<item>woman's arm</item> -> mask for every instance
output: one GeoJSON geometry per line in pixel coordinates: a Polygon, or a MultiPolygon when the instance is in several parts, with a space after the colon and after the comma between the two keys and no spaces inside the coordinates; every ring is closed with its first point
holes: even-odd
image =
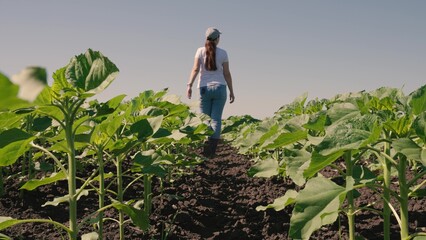
{"type": "Polygon", "coordinates": [[[229,67],[229,62],[225,62],[224,64],[223,62],[223,69],[224,77],[230,92],[230,103],[233,103],[235,99],[234,93],[233,91],[232,78],[229,67]]]}
{"type": "Polygon", "coordinates": [[[189,82],[187,84],[187,95],[190,100],[192,96],[192,87],[193,83],[199,72],[200,68],[198,57],[194,59],[194,64],[191,72],[189,82]]]}

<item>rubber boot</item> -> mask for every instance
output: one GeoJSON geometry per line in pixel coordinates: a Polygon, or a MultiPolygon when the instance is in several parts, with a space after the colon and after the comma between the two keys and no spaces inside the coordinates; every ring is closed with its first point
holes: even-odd
{"type": "Polygon", "coordinates": [[[202,155],[206,157],[210,157],[211,155],[211,145],[210,141],[211,142],[210,138],[205,142],[204,143],[202,155]]]}
{"type": "Polygon", "coordinates": [[[216,152],[217,147],[219,140],[219,139],[210,138],[204,143],[203,152],[203,156],[210,158],[214,156],[216,152]]]}
{"type": "Polygon", "coordinates": [[[219,140],[220,139],[217,139],[211,138],[209,142],[210,146],[210,157],[211,157],[215,156],[217,147],[219,140]]]}

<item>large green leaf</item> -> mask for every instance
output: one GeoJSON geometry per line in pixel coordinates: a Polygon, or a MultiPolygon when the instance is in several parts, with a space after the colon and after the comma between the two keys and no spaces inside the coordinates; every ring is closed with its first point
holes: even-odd
{"type": "Polygon", "coordinates": [[[194,116],[188,115],[183,122],[178,122],[174,124],[176,127],[175,129],[168,131],[171,138],[178,140],[179,140],[186,135],[188,137],[195,140],[199,140],[201,136],[211,135],[212,131],[207,124],[205,124],[201,118],[196,116],[194,116]]]}
{"type": "Polygon", "coordinates": [[[291,132],[303,131],[306,130],[303,126],[307,123],[308,123],[311,116],[308,114],[302,114],[300,115],[294,116],[286,120],[284,125],[284,129],[291,132]]]}
{"type": "Polygon", "coordinates": [[[119,95],[109,100],[105,103],[100,104],[100,108],[99,106],[96,110],[97,111],[96,115],[97,117],[107,115],[112,113],[119,107],[126,95],[122,94],[123,95],[119,95]]]}
{"type": "Polygon", "coordinates": [[[376,174],[371,171],[367,167],[358,165],[355,165],[353,168],[353,172],[352,176],[355,182],[355,184],[367,184],[372,183],[376,180],[377,176],[376,174]]]}
{"type": "Polygon", "coordinates": [[[132,171],[140,172],[146,174],[153,174],[157,176],[163,177],[165,176],[167,172],[163,166],[163,165],[167,164],[171,164],[170,160],[166,158],[168,158],[167,154],[166,154],[159,150],[158,151],[152,150],[147,150],[149,151],[144,151],[139,153],[134,156],[134,166],[132,167],[132,171]]]}
{"type": "Polygon", "coordinates": [[[305,178],[309,178],[313,176],[325,167],[329,165],[340,157],[344,154],[344,150],[340,150],[335,152],[328,155],[322,155],[315,151],[312,154],[312,155],[309,167],[303,173],[305,178]]]}
{"type": "Polygon", "coordinates": [[[421,113],[426,111],[426,84],[418,89],[412,92],[409,96],[409,105],[411,106],[412,110],[412,111],[415,115],[419,115],[421,113]]]}
{"type": "Polygon", "coordinates": [[[246,135],[246,136],[242,135],[238,143],[239,151],[241,153],[245,153],[249,151],[253,147],[259,144],[261,138],[275,125],[276,125],[276,121],[272,119],[266,119],[258,124],[252,129],[250,129],[246,135]]]}
{"type": "Polygon", "coordinates": [[[340,93],[331,98],[330,97],[329,103],[335,104],[336,102],[337,104],[344,103],[351,103],[355,104],[356,101],[364,95],[365,95],[365,91],[360,91],[358,92],[354,92],[340,93]]]}
{"type": "MultiPolygon", "coordinates": [[[[114,173],[110,172],[106,173],[103,176],[104,179],[108,179],[113,177],[115,176],[114,173]]],[[[98,174],[97,176],[93,178],[90,182],[100,182],[101,178],[100,174],[99,176],[98,174]]]]}
{"type": "Polygon", "coordinates": [[[65,180],[66,178],[66,172],[65,174],[62,170],[61,172],[55,173],[48,177],[47,177],[40,179],[34,179],[30,180],[23,185],[20,189],[25,189],[31,191],[37,188],[37,187],[53,183],[61,180],[65,180]]]}
{"type": "Polygon", "coordinates": [[[304,113],[304,106],[308,96],[308,95],[307,91],[300,96],[294,99],[292,103],[284,105],[281,107],[279,109],[275,114],[278,114],[285,118],[289,118],[295,116],[295,115],[299,115],[304,113]]]}
{"type": "Polygon", "coordinates": [[[2,129],[6,129],[15,127],[19,127],[19,121],[26,116],[22,114],[16,114],[12,112],[0,112],[0,133],[2,129]]]}
{"type": "Polygon", "coordinates": [[[8,217],[0,216],[0,230],[2,230],[14,225],[18,223],[20,221],[15,219],[14,219],[10,217],[8,217]]]}
{"type": "Polygon", "coordinates": [[[400,152],[406,156],[407,158],[412,160],[421,162],[425,167],[426,165],[426,149],[418,145],[412,140],[408,138],[399,138],[401,139],[396,139],[392,142],[392,146],[394,147],[396,151],[400,152]]]}
{"type": "Polygon", "coordinates": [[[178,141],[186,137],[188,135],[186,134],[181,131],[177,129],[176,129],[174,130],[173,130],[170,136],[170,138],[176,141],[178,141]]]}
{"type": "Polygon", "coordinates": [[[115,79],[118,74],[118,69],[115,64],[110,61],[107,57],[103,56],[100,52],[89,49],[83,54],[81,54],[72,58],[70,62],[66,67],[65,74],[67,81],[73,85],[73,87],[83,90],[84,92],[97,94],[102,91],[115,79]]]}
{"type": "Polygon", "coordinates": [[[141,209],[138,209],[132,206],[127,205],[117,202],[115,202],[111,205],[115,208],[122,211],[127,215],[129,216],[133,223],[134,224],[144,231],[148,229],[149,225],[149,217],[147,213],[141,209]]]}
{"type": "Polygon", "coordinates": [[[378,118],[374,115],[361,115],[357,114],[352,116],[352,113],[350,118],[344,118],[337,121],[327,128],[325,137],[323,141],[316,147],[316,151],[317,151],[322,155],[328,155],[334,152],[339,151],[352,150],[356,150],[369,144],[377,140],[380,136],[381,129],[377,124],[378,118]]]}
{"type": "Polygon", "coordinates": [[[337,218],[340,206],[345,198],[347,190],[343,187],[339,186],[330,180],[323,177],[316,177],[308,181],[305,188],[299,192],[296,198],[296,203],[294,207],[290,223],[289,236],[295,239],[309,239],[312,233],[324,225],[333,223],[337,218]]]}
{"type": "Polygon", "coordinates": [[[412,121],[412,116],[408,115],[406,115],[396,119],[392,119],[387,121],[383,124],[384,129],[388,130],[389,132],[393,132],[398,135],[397,136],[401,137],[406,136],[410,133],[412,121]]]}
{"type": "MultiPolygon", "coordinates": [[[[53,201],[48,201],[42,205],[42,207],[49,206],[49,205],[53,206],[57,206],[61,203],[64,203],[69,201],[69,195],[64,195],[66,196],[56,197],[55,197],[53,201]]],[[[80,194],[77,196],[77,200],[78,200],[83,196],[88,196],[89,194],[89,190],[85,190],[77,189],[76,192],[80,194]]]]}
{"type": "Polygon", "coordinates": [[[77,95],[77,91],[78,90],[74,89],[73,85],[68,82],[66,77],[65,75],[66,67],[62,67],[54,72],[53,74],[53,78],[54,80],[51,88],[52,92],[52,93],[56,98],[70,96],[75,96],[77,95]]]}
{"type": "Polygon", "coordinates": [[[309,166],[311,158],[311,154],[307,151],[303,149],[301,150],[294,151],[292,155],[284,158],[284,159],[286,163],[286,171],[287,175],[291,178],[296,185],[301,186],[305,184],[306,179],[304,176],[304,172],[309,166]]]}
{"type": "Polygon", "coordinates": [[[327,122],[327,116],[324,112],[321,112],[311,115],[309,120],[308,123],[304,124],[303,127],[307,129],[313,130],[319,132],[321,132],[325,130],[325,126],[327,122]]]}
{"type": "Polygon", "coordinates": [[[222,131],[222,135],[227,133],[235,131],[243,126],[250,124],[255,124],[261,121],[257,119],[256,119],[249,115],[246,115],[242,116],[231,116],[227,118],[229,119],[224,120],[223,130],[222,131]]]}
{"type": "Polygon", "coordinates": [[[161,97],[161,101],[168,102],[176,106],[181,105],[181,103],[180,96],[172,94],[166,94],[167,92],[167,88],[166,90],[160,93],[160,95],[164,95],[161,97]]]}
{"type": "MultiPolygon", "coordinates": [[[[160,106],[165,109],[166,109],[167,113],[166,115],[169,117],[172,116],[183,116],[188,114],[189,112],[188,113],[189,106],[184,104],[175,104],[162,100],[165,102],[161,102],[160,106]]],[[[169,96],[168,94],[167,96],[169,96]]]]}
{"type": "Polygon", "coordinates": [[[58,107],[51,105],[43,105],[36,108],[36,112],[44,116],[48,116],[56,120],[61,121],[64,119],[64,114],[58,107]]]}
{"type": "Polygon", "coordinates": [[[276,211],[280,211],[284,209],[287,206],[295,203],[295,200],[298,194],[299,193],[294,190],[293,190],[289,189],[291,190],[286,191],[285,195],[274,200],[275,201],[271,204],[266,205],[268,206],[257,206],[256,209],[258,211],[264,211],[267,209],[271,208],[275,210],[276,211]]]}
{"type": "Polygon", "coordinates": [[[149,137],[156,133],[160,128],[163,120],[163,116],[160,115],[160,116],[148,118],[148,119],[145,118],[134,123],[130,128],[131,132],[137,134],[138,139],[142,141],[144,141],[149,137]]]}
{"type": "Polygon", "coordinates": [[[52,90],[49,86],[45,86],[43,89],[34,101],[34,104],[39,105],[44,105],[51,104],[52,102],[52,96],[51,94],[52,90]]]}
{"type": "Polygon", "coordinates": [[[11,129],[7,130],[0,133],[0,166],[7,166],[12,164],[16,162],[18,158],[24,154],[30,147],[29,143],[35,138],[31,135],[21,130],[16,128],[11,129]]]}
{"type": "Polygon", "coordinates": [[[164,115],[165,113],[164,109],[157,107],[153,106],[149,106],[144,108],[139,111],[138,115],[142,116],[146,115],[147,116],[157,116],[164,115]]]}
{"type": "Polygon", "coordinates": [[[386,112],[390,112],[397,111],[398,108],[401,107],[405,110],[404,104],[405,106],[408,99],[404,95],[401,89],[383,87],[368,93],[364,93],[361,97],[357,99],[358,106],[363,113],[367,113],[372,111],[380,114],[386,112]]]}
{"type": "Polygon", "coordinates": [[[352,115],[355,114],[355,115],[359,113],[359,108],[358,110],[357,106],[352,103],[348,102],[344,102],[346,103],[339,103],[333,104],[327,112],[327,114],[331,121],[333,123],[338,120],[347,117],[345,118],[350,118],[352,113],[352,115]]]}
{"type": "Polygon", "coordinates": [[[404,98],[404,94],[402,90],[397,88],[384,87],[381,87],[368,93],[372,96],[374,96],[380,99],[388,98],[396,100],[402,99],[404,98]]]}
{"type": "Polygon", "coordinates": [[[268,159],[261,160],[253,166],[248,170],[248,175],[251,177],[263,177],[268,178],[277,175],[279,166],[278,161],[272,158],[266,158],[268,159]]]}
{"type": "Polygon", "coordinates": [[[177,130],[183,134],[190,135],[188,136],[193,136],[211,133],[213,131],[209,129],[208,125],[202,122],[201,119],[197,118],[190,118],[192,119],[187,119],[187,120],[183,125],[182,127],[182,124],[178,124],[175,126],[181,127],[177,130]]]}
{"type": "MultiPolygon", "coordinates": [[[[67,232],[70,233],[70,229],[68,228],[64,225],[52,220],[42,219],[26,219],[22,220],[14,219],[10,217],[6,217],[0,216],[0,230],[3,230],[10,227],[18,224],[29,223],[33,223],[37,222],[42,223],[50,223],[67,232]]],[[[1,234],[0,236],[1,238],[1,234]]]]}
{"type": "Polygon", "coordinates": [[[292,144],[296,142],[307,138],[307,131],[297,131],[293,132],[288,132],[280,134],[274,141],[274,142],[264,147],[266,149],[274,149],[282,147],[287,145],[292,144]]]}
{"type": "Polygon", "coordinates": [[[33,131],[42,132],[52,125],[52,119],[48,117],[37,117],[33,119],[31,129],[33,131]]]}
{"type": "Polygon", "coordinates": [[[414,121],[412,127],[415,131],[417,135],[421,140],[422,138],[423,143],[426,143],[426,112],[422,112],[414,121]]]}
{"type": "Polygon", "coordinates": [[[110,114],[106,120],[96,126],[95,127],[93,132],[91,136],[90,142],[95,144],[98,145],[103,145],[110,139],[111,139],[116,132],[121,126],[124,118],[124,115],[117,116],[117,114],[110,114]]]}
{"type": "Polygon", "coordinates": [[[264,133],[258,141],[258,144],[261,146],[265,146],[272,143],[279,133],[279,126],[276,124],[270,127],[267,132],[264,133]]]}
{"type": "Polygon", "coordinates": [[[134,123],[130,128],[130,130],[131,132],[136,134],[138,139],[140,140],[144,140],[153,134],[154,132],[148,120],[147,119],[143,119],[134,123]]]}
{"type": "Polygon", "coordinates": [[[168,130],[164,128],[159,128],[152,136],[152,140],[151,138],[150,142],[155,142],[159,143],[163,141],[169,142],[168,141],[170,140],[166,140],[166,136],[167,137],[171,135],[171,132],[168,130]]]}
{"type": "Polygon", "coordinates": [[[125,94],[122,94],[118,95],[108,100],[105,104],[110,108],[115,109],[121,104],[123,100],[126,96],[125,94]]]}

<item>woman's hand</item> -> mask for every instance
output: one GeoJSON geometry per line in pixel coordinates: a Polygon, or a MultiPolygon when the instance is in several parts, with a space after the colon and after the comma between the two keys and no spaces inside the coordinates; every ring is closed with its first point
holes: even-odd
{"type": "Polygon", "coordinates": [[[232,78],[229,67],[229,62],[225,62],[223,63],[224,77],[230,92],[230,103],[233,103],[235,99],[234,93],[233,91],[232,78]]]}
{"type": "Polygon", "coordinates": [[[192,96],[192,86],[199,72],[200,68],[200,64],[198,58],[194,58],[194,61],[193,68],[192,68],[189,80],[187,84],[187,96],[190,100],[192,96]]]}
{"type": "Polygon", "coordinates": [[[230,94],[230,103],[233,103],[235,99],[234,93],[232,91],[230,94]]]}
{"type": "Polygon", "coordinates": [[[191,99],[192,95],[192,88],[189,84],[187,87],[187,95],[188,99],[191,99]]]}

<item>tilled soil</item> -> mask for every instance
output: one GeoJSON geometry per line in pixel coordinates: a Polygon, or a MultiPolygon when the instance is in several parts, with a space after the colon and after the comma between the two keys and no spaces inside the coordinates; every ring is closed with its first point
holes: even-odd
{"type": "MultiPolygon", "coordinates": [[[[151,227],[147,232],[143,232],[130,224],[126,225],[125,231],[126,239],[263,239],[287,239],[292,208],[288,207],[279,212],[270,209],[258,212],[254,209],[260,205],[266,205],[284,194],[286,190],[297,188],[291,181],[276,177],[268,179],[248,177],[247,172],[252,163],[248,157],[237,154],[236,150],[227,144],[220,144],[217,156],[198,165],[189,173],[170,183],[164,182],[161,189],[158,180],[154,181],[153,192],[153,212],[150,217],[151,227]]],[[[62,196],[66,194],[67,190],[65,181],[54,185],[44,186],[30,192],[19,191],[19,184],[16,179],[10,178],[5,181],[5,195],[0,200],[0,216],[7,216],[20,219],[40,218],[45,219],[52,219],[67,225],[68,209],[65,203],[55,207],[51,206],[41,207],[46,201],[50,201],[56,196],[62,196]]],[[[16,239],[67,239],[67,235],[51,225],[36,223],[29,223],[15,226],[0,232],[16,239]]],[[[370,211],[360,212],[356,215],[356,230],[358,235],[365,239],[383,239],[382,221],[380,215],[370,211]]],[[[422,199],[410,200],[409,206],[410,232],[418,231],[426,227],[426,200],[422,199]]],[[[330,225],[323,227],[312,235],[312,239],[347,239],[347,224],[345,216],[341,215],[340,220],[330,225]]],[[[98,202],[96,195],[91,194],[81,198],[78,203],[78,216],[84,217],[96,210],[98,202]]],[[[371,204],[379,210],[383,205],[379,195],[368,189],[360,189],[361,196],[355,200],[358,205],[371,204]]],[[[112,221],[105,221],[104,239],[118,239],[118,224],[112,221]]],[[[143,191],[143,185],[139,183],[134,185],[127,191],[126,199],[141,198],[143,191]]],[[[392,239],[399,239],[399,226],[394,218],[391,227],[392,239]]],[[[81,229],[81,234],[93,231],[93,227],[85,224],[81,229]]],[[[105,213],[106,217],[117,218],[117,211],[109,210],[105,213]]],[[[334,174],[331,169],[326,169],[321,173],[326,176],[330,176],[334,174]]]]}

